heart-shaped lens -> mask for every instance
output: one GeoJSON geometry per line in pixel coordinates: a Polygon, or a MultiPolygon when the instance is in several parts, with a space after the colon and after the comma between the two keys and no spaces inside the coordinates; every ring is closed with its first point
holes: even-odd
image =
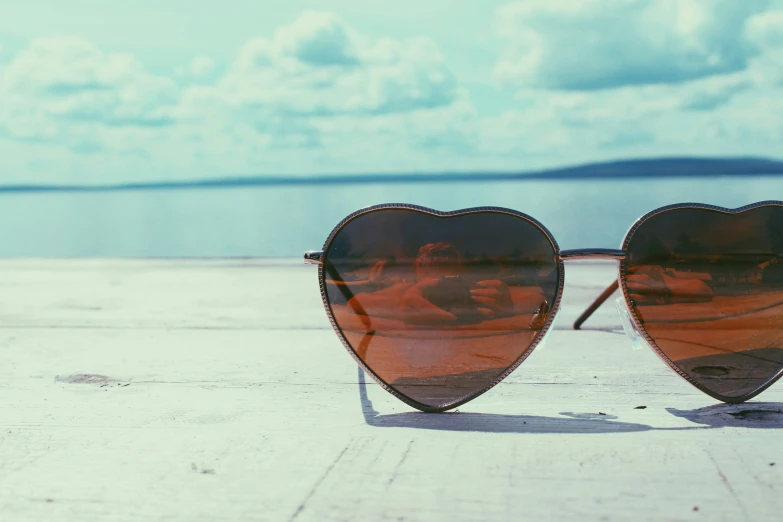
{"type": "Polygon", "coordinates": [[[622,266],[625,277],[624,291],[639,324],[670,365],[693,383],[714,397],[727,402],[740,402],[754,396],[780,377],[783,369],[783,204],[771,203],[739,211],[729,211],[711,207],[667,209],[641,220],[628,236],[624,248],[628,255],[622,266]]]}
{"type": "Polygon", "coordinates": [[[341,224],[326,243],[322,272],[324,296],[336,326],[344,341],[371,372],[403,400],[422,410],[443,410],[473,398],[495,384],[530,352],[543,334],[560,293],[562,266],[555,258],[556,246],[546,231],[532,219],[512,211],[480,209],[444,214],[426,209],[385,207],[356,214],[341,224]]]}

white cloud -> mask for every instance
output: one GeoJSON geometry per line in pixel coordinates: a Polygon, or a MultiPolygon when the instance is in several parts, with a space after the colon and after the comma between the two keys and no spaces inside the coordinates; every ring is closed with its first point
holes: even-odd
{"type": "Polygon", "coordinates": [[[747,36],[765,52],[754,61],[754,78],[759,82],[764,82],[783,86],[783,11],[771,11],[755,16],[749,20],[746,28],[747,36]]]}
{"type": "Polygon", "coordinates": [[[745,75],[739,74],[711,79],[694,87],[690,86],[680,94],[682,108],[687,110],[710,111],[724,104],[728,103],[737,95],[753,87],[751,79],[745,75]]]}
{"type": "Polygon", "coordinates": [[[766,1],[733,2],[725,0],[709,3],[692,0],[590,0],[579,2],[529,0],[508,5],[499,11],[500,31],[508,47],[495,68],[495,78],[514,90],[527,109],[506,111],[500,118],[483,118],[479,150],[544,163],[567,155],[573,163],[621,156],[757,154],[779,156],[777,144],[783,135],[783,121],[773,115],[783,112],[782,63],[777,50],[782,18],[775,12],[764,12],[766,1]]]}
{"type": "MultiPolygon", "coordinates": [[[[279,29],[272,41],[267,58],[278,63],[291,59],[303,64],[316,67],[331,66],[346,66],[357,65],[360,59],[356,48],[359,37],[353,30],[345,25],[338,16],[331,13],[309,11],[301,14],[293,24],[279,29]]],[[[266,54],[263,50],[259,55],[251,50],[250,59],[257,58],[266,54]]],[[[295,67],[296,63],[288,63],[295,67]]],[[[263,39],[256,42],[261,43],[263,39]]]]}
{"type": "Polygon", "coordinates": [[[194,58],[191,62],[189,66],[189,73],[195,77],[202,77],[207,75],[211,73],[215,67],[215,63],[213,59],[205,56],[199,56],[194,58]]]}
{"type": "Polygon", "coordinates": [[[763,83],[754,83],[748,75],[736,74],[723,77],[707,78],[682,85],[629,86],[597,91],[559,91],[527,90],[520,92],[519,97],[530,108],[523,110],[509,110],[499,117],[482,119],[480,149],[483,153],[525,158],[528,165],[558,165],[565,156],[570,163],[610,158],[667,155],[747,155],[780,156],[779,145],[783,139],[783,120],[776,115],[783,113],[783,91],[780,87],[763,83]]]}
{"type": "Polygon", "coordinates": [[[749,20],[746,29],[747,34],[750,39],[762,47],[768,49],[783,49],[783,11],[769,11],[753,17],[749,20]]]}
{"type": "Polygon", "coordinates": [[[0,71],[0,95],[4,101],[0,109],[0,134],[11,139],[38,141],[43,140],[57,140],[79,151],[94,152],[100,148],[100,140],[93,127],[158,127],[171,123],[169,109],[177,102],[177,92],[171,79],[150,75],[138,60],[129,54],[104,53],[86,40],[72,37],[35,39],[0,71]]]}
{"type": "Polygon", "coordinates": [[[506,5],[499,10],[499,35],[506,43],[506,49],[494,72],[497,80],[507,86],[576,90],[591,90],[635,85],[672,84],[744,70],[759,50],[744,32],[746,19],[765,10],[768,0],[716,0],[709,2],[697,0],[525,0],[506,5]]]}
{"type": "Polygon", "coordinates": [[[110,171],[114,177],[177,178],[266,172],[283,173],[420,168],[439,157],[456,164],[454,149],[463,150],[473,141],[471,122],[476,118],[473,109],[433,41],[423,38],[400,40],[362,35],[331,13],[306,12],[289,25],[280,28],[267,38],[256,38],[241,47],[222,75],[213,77],[218,64],[206,56],[197,56],[175,73],[179,82],[152,74],[130,54],[106,53],[84,39],[63,37],[35,40],[0,71],[0,96],[13,102],[0,107],[0,139],[13,140],[40,167],[46,156],[62,165],[61,156],[47,153],[45,147],[62,146],[84,159],[71,162],[82,166],[85,176],[110,171]]]}
{"type": "Polygon", "coordinates": [[[207,56],[200,55],[193,58],[185,65],[177,67],[174,72],[174,76],[186,84],[189,82],[196,82],[203,83],[212,80],[212,76],[216,68],[216,64],[215,60],[207,56]]]}
{"type": "Polygon", "coordinates": [[[319,158],[321,169],[328,163],[345,165],[342,148],[355,155],[360,141],[367,150],[376,148],[379,155],[397,146],[418,148],[429,145],[434,149],[464,145],[460,128],[445,126],[466,112],[466,95],[446,66],[443,56],[432,41],[422,38],[399,41],[387,38],[373,38],[360,34],[331,13],[305,12],[290,25],[280,28],[269,38],[257,38],[242,46],[222,77],[210,85],[194,85],[184,91],[177,115],[182,123],[196,129],[204,136],[212,136],[227,124],[251,129],[259,139],[253,139],[253,148],[267,150],[270,157],[280,150],[299,149],[301,154],[319,158]],[[325,153],[334,157],[324,160],[325,153]]]}
{"type": "Polygon", "coordinates": [[[305,12],[290,26],[279,29],[271,39],[259,38],[244,45],[224,76],[215,86],[208,88],[194,88],[185,94],[185,105],[198,111],[205,101],[240,111],[248,117],[265,119],[273,115],[289,117],[327,116],[351,114],[374,115],[388,113],[401,113],[450,105],[458,96],[457,82],[433,42],[425,39],[413,39],[401,42],[388,39],[373,39],[360,35],[331,13],[305,12]]]}
{"type": "Polygon", "coordinates": [[[0,66],[0,158],[4,153],[4,183],[13,169],[18,180],[59,182],[173,179],[252,174],[448,171],[494,169],[526,170],[608,158],[676,154],[776,155],[783,137],[783,72],[779,35],[783,17],[775,11],[755,14],[756,2],[723,4],[732,16],[702,9],[694,0],[682,0],[670,14],[661,7],[668,1],[615,0],[612,9],[594,1],[550,3],[530,0],[502,11],[509,51],[497,67],[517,98],[501,116],[484,116],[450,70],[436,43],[425,38],[393,39],[362,34],[331,13],[308,12],[278,30],[249,41],[225,64],[202,55],[183,62],[174,79],[152,74],[134,55],[107,52],[79,38],[36,39],[0,66]]]}

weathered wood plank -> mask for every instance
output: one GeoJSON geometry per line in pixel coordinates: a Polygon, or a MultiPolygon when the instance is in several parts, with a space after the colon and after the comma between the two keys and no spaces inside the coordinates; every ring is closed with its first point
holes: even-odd
{"type": "Polygon", "coordinates": [[[666,368],[649,350],[633,351],[612,307],[604,307],[580,332],[568,331],[568,324],[614,276],[612,265],[569,266],[562,315],[548,341],[502,384],[453,413],[430,415],[415,412],[363,378],[331,330],[321,306],[314,270],[294,263],[247,260],[43,261],[0,261],[0,463],[0,520],[10,520],[407,520],[777,520],[781,511],[783,390],[778,384],[749,404],[734,406],[718,405],[666,368]]]}

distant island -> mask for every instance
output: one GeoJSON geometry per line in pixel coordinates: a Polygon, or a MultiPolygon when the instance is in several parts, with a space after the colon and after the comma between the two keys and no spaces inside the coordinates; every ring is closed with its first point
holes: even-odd
{"type": "Polygon", "coordinates": [[[226,188],[274,186],[412,183],[508,181],[596,179],[601,180],[643,178],[681,178],[731,176],[783,176],[783,161],[759,158],[692,158],[682,157],[626,160],[596,163],[553,169],[522,172],[415,173],[385,174],[361,174],[290,176],[274,175],[248,176],[198,180],[131,183],[103,185],[21,185],[0,185],[0,193],[71,191],[85,192],[135,190],[158,190],[226,188]]]}

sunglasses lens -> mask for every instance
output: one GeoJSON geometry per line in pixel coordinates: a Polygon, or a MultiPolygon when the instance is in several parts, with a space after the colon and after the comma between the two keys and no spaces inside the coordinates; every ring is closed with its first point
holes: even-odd
{"type": "Polygon", "coordinates": [[[346,223],[326,246],[324,270],[325,293],[334,321],[350,347],[379,378],[402,395],[429,408],[442,408],[479,393],[493,383],[531,347],[541,334],[559,289],[559,269],[553,244],[540,227],[522,217],[496,212],[483,212],[443,217],[408,209],[382,209],[363,214],[346,223]]]}
{"type": "Polygon", "coordinates": [[[678,209],[662,212],[643,222],[633,234],[627,246],[626,285],[633,309],[643,328],[661,351],[680,371],[715,397],[730,401],[745,398],[778,377],[783,367],[783,206],[765,206],[733,214],[704,209],[678,209]]]}

